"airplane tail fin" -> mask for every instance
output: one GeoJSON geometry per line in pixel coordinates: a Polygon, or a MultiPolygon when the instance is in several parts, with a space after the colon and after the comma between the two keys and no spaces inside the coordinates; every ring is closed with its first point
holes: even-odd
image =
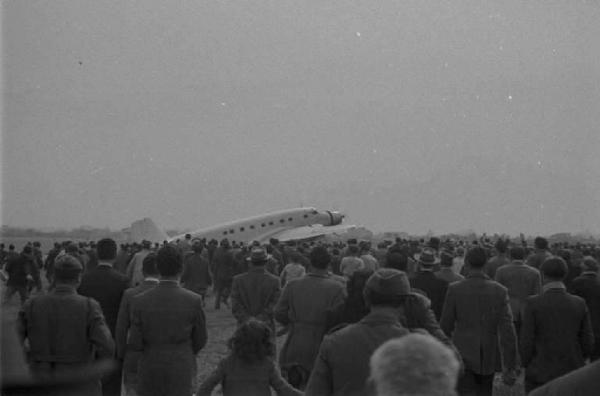
{"type": "Polygon", "coordinates": [[[127,235],[128,242],[140,242],[143,240],[147,240],[154,243],[161,243],[164,241],[169,239],[168,235],[156,225],[152,219],[148,218],[143,218],[145,219],[134,221],[128,229],[124,230],[127,235]]]}

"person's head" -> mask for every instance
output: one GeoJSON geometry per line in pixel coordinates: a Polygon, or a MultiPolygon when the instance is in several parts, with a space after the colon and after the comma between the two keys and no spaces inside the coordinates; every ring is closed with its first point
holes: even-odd
{"type": "Polygon", "coordinates": [[[98,259],[100,261],[111,261],[115,259],[117,252],[117,246],[116,242],[112,239],[108,238],[103,239],[99,240],[96,247],[98,259]]]}
{"type": "Polygon", "coordinates": [[[262,361],[267,358],[275,358],[275,344],[270,327],[262,321],[251,318],[238,327],[229,341],[229,347],[233,355],[242,360],[249,363],[262,361]]]}
{"type": "Polygon", "coordinates": [[[191,240],[191,234],[187,233],[185,235],[185,239],[189,241],[191,240]]]}
{"type": "Polygon", "coordinates": [[[425,247],[420,254],[415,255],[415,259],[418,261],[420,270],[424,270],[429,271],[433,270],[434,266],[439,262],[436,256],[436,250],[430,247],[425,247]]]}
{"type": "Polygon", "coordinates": [[[179,249],[171,245],[167,245],[158,250],[156,257],[156,263],[159,274],[164,278],[171,278],[179,276],[181,273],[183,268],[182,257],[179,249]]]}
{"type": "Polygon", "coordinates": [[[519,261],[524,259],[526,254],[525,249],[521,246],[513,246],[510,250],[510,256],[512,260],[519,260],[519,261]]]}
{"type": "Polygon", "coordinates": [[[440,254],[440,266],[443,267],[451,267],[453,263],[454,255],[450,252],[446,250],[443,250],[440,254]]]}
{"type": "Polygon", "coordinates": [[[147,250],[151,249],[152,246],[152,242],[148,240],[143,240],[141,244],[142,245],[142,249],[147,250]]]}
{"type": "Polygon", "coordinates": [[[543,277],[544,282],[557,281],[562,281],[566,276],[568,272],[568,267],[566,263],[563,259],[559,257],[554,256],[545,260],[540,267],[540,271],[543,277]]]}
{"type": "Polygon", "coordinates": [[[248,257],[248,261],[254,266],[265,266],[268,261],[269,257],[266,250],[264,248],[260,247],[255,247],[251,249],[250,256],[248,257]]]}
{"type": "Polygon", "coordinates": [[[159,273],[157,267],[157,257],[155,253],[150,253],[144,258],[142,266],[142,272],[144,277],[158,277],[159,273]]]}
{"type": "Polygon", "coordinates": [[[55,282],[58,284],[79,284],[81,274],[83,270],[83,267],[78,259],[70,255],[66,254],[57,259],[54,264],[54,272],[55,282]]]}
{"type": "Polygon", "coordinates": [[[468,250],[465,257],[465,263],[472,269],[482,269],[487,261],[487,255],[485,249],[479,246],[475,246],[468,250]]]}
{"type": "Polygon", "coordinates": [[[599,268],[598,261],[592,257],[590,256],[586,256],[585,258],[584,256],[582,263],[582,267],[583,271],[587,272],[591,272],[598,273],[599,268]]]}
{"type": "Polygon", "coordinates": [[[495,243],[494,247],[499,254],[505,254],[507,251],[508,246],[507,245],[506,241],[505,241],[502,239],[498,239],[495,243]]]}
{"type": "Polygon", "coordinates": [[[408,259],[407,255],[401,252],[391,251],[386,256],[386,263],[385,267],[392,268],[402,271],[407,271],[408,265],[408,259]]]}
{"type": "Polygon", "coordinates": [[[193,251],[198,254],[202,253],[204,246],[203,242],[199,239],[194,239],[191,246],[193,251]]]}
{"type": "Polygon", "coordinates": [[[10,250],[8,251],[13,251],[15,250],[15,246],[12,244],[10,244],[8,249],[10,250]]]}
{"type": "Polygon", "coordinates": [[[322,246],[316,246],[311,250],[310,255],[310,261],[313,268],[323,270],[327,269],[329,264],[331,260],[331,257],[326,248],[322,246]]]}
{"type": "Polygon", "coordinates": [[[374,272],[366,281],[364,289],[364,295],[365,301],[370,307],[384,306],[396,308],[401,306],[411,291],[410,284],[406,273],[392,268],[381,268],[374,272]]]}
{"type": "Polygon", "coordinates": [[[30,245],[25,245],[23,248],[22,253],[23,253],[27,255],[32,254],[33,250],[32,246],[30,245]]]}
{"type": "Polygon", "coordinates": [[[460,369],[460,365],[453,351],[432,336],[418,333],[413,333],[405,336],[389,340],[376,349],[370,359],[370,377],[373,382],[378,396],[419,396],[423,395],[438,396],[447,396],[456,395],[455,389],[460,369]]]}
{"type": "Polygon", "coordinates": [[[534,239],[534,245],[536,249],[542,250],[546,250],[548,247],[548,240],[544,238],[539,236],[534,239]]]}
{"type": "Polygon", "coordinates": [[[349,245],[347,249],[347,251],[348,255],[353,256],[358,256],[360,252],[360,250],[358,246],[356,245],[349,245]]]}

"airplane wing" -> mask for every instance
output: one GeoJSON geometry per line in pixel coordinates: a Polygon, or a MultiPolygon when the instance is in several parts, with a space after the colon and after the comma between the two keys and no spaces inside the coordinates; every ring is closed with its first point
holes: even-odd
{"type": "Polygon", "coordinates": [[[357,228],[353,225],[342,225],[332,226],[312,225],[310,226],[306,226],[287,229],[277,233],[272,234],[270,237],[275,238],[282,242],[293,240],[298,240],[309,239],[321,236],[333,234],[343,234],[348,231],[357,228]]]}

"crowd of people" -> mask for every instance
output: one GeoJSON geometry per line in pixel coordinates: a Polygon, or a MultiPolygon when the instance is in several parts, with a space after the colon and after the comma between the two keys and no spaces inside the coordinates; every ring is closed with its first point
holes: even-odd
{"type": "Polygon", "coordinates": [[[173,243],[139,243],[118,245],[113,239],[75,243],[68,241],[57,243],[44,257],[39,243],[27,244],[20,253],[0,245],[0,261],[5,282],[3,306],[18,293],[22,304],[17,319],[17,330],[33,379],[50,383],[60,377],[62,385],[57,394],[124,395],[209,395],[219,384],[224,395],[270,395],[272,390],[281,395],[491,395],[495,374],[510,388],[523,371],[526,392],[533,395],[592,395],[600,389],[600,247],[593,244],[550,243],[539,236],[530,247],[527,242],[498,237],[470,241],[439,238],[383,241],[374,246],[368,241],[282,243],[273,239],[265,244],[193,239],[188,236],[173,243]],[[220,310],[223,306],[230,310],[238,325],[228,344],[229,352],[200,384],[195,385],[197,356],[208,341],[206,309],[220,310]],[[277,348],[277,337],[285,337],[282,348],[277,348]],[[93,369],[103,363],[106,370],[93,369]]]}

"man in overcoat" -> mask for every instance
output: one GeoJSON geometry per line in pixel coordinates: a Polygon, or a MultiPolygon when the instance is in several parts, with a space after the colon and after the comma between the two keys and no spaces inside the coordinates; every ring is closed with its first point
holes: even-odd
{"type": "Polygon", "coordinates": [[[501,369],[500,362],[502,359],[503,381],[511,386],[516,378],[517,346],[508,295],[505,287],[490,279],[482,270],[488,258],[485,251],[482,247],[474,247],[466,253],[465,264],[469,267],[466,279],[449,285],[440,323],[442,329],[453,340],[463,359],[464,365],[464,372],[459,380],[458,390],[461,395],[492,395],[494,373],[501,369]]]}
{"type": "Polygon", "coordinates": [[[264,248],[256,247],[251,250],[249,259],[250,265],[248,272],[234,276],[231,296],[232,306],[232,312],[238,323],[240,325],[250,318],[253,317],[262,321],[269,325],[275,335],[274,308],[280,296],[279,278],[267,271],[265,267],[269,259],[268,255],[264,248]]]}
{"type": "Polygon", "coordinates": [[[529,392],[551,380],[583,366],[586,358],[590,356],[594,342],[589,315],[585,301],[580,297],[567,293],[563,280],[566,276],[568,271],[567,265],[561,257],[551,257],[542,264],[541,269],[544,284],[540,295],[529,297],[526,304],[520,338],[520,347],[523,364],[525,368],[525,391],[529,392]]]}
{"type": "Polygon", "coordinates": [[[599,268],[597,260],[590,256],[585,256],[582,261],[582,271],[580,275],[572,281],[570,292],[583,298],[586,302],[590,316],[592,328],[595,337],[594,346],[590,359],[594,361],[600,358],[600,280],[598,277],[598,272],[599,268]]]}
{"type": "Polygon", "coordinates": [[[373,352],[387,340],[409,334],[408,330],[399,322],[399,310],[403,303],[403,298],[410,293],[410,286],[406,273],[390,268],[384,268],[376,271],[367,281],[364,289],[365,299],[370,309],[370,313],[358,322],[332,332],[323,339],[315,364],[306,388],[305,395],[309,396],[348,395],[365,395],[371,393],[368,386],[369,368],[369,360],[373,352]]]}
{"type": "Polygon", "coordinates": [[[117,358],[123,362],[123,382],[126,396],[136,396],[138,383],[137,375],[140,353],[131,349],[128,345],[128,340],[129,330],[131,326],[132,302],[134,297],[155,287],[159,281],[159,275],[156,266],[156,254],[150,253],[144,258],[142,270],[144,281],[137,286],[126,290],[123,295],[119,309],[115,332],[116,352],[117,358]]]}
{"type": "MultiPolygon", "coordinates": [[[[122,296],[124,292],[129,286],[129,279],[124,275],[112,268],[117,252],[117,246],[114,240],[108,238],[99,240],[97,244],[98,265],[84,274],[80,285],[78,289],[79,294],[95,299],[99,303],[111,333],[114,337],[118,313],[122,296]]],[[[112,373],[103,378],[103,395],[120,396],[121,390],[121,367],[117,367],[112,373]]]]}
{"type": "Polygon", "coordinates": [[[26,302],[19,313],[18,322],[19,335],[25,349],[33,379],[39,382],[53,383],[53,381],[68,380],[76,383],[65,389],[59,389],[57,395],[87,395],[98,396],[102,395],[100,377],[86,379],[80,382],[75,377],[88,376],[96,362],[114,358],[114,343],[106,323],[100,306],[94,299],[78,295],[76,289],[81,277],[83,267],[77,259],[69,255],[65,255],[56,260],[54,268],[55,287],[46,294],[37,295],[26,302]]]}
{"type": "MultiPolygon", "coordinates": [[[[293,368],[301,370],[306,374],[311,372],[322,340],[327,330],[327,312],[344,301],[345,295],[345,289],[343,285],[330,277],[327,269],[330,262],[330,256],[325,247],[317,246],[310,252],[310,270],[304,277],[292,280],[287,283],[275,308],[275,319],[282,324],[289,326],[288,335],[280,354],[280,365],[284,372],[293,368]]],[[[303,388],[305,383],[295,383],[294,386],[303,388]]]]}
{"type": "Polygon", "coordinates": [[[133,300],[129,346],[133,350],[141,353],[138,375],[139,386],[138,393],[144,396],[189,396],[192,392],[192,381],[196,373],[196,356],[207,342],[206,322],[202,305],[202,298],[197,294],[181,287],[179,281],[183,266],[181,254],[176,246],[167,245],[157,251],[157,267],[160,274],[160,282],[156,287],[136,296],[133,300]]]}

